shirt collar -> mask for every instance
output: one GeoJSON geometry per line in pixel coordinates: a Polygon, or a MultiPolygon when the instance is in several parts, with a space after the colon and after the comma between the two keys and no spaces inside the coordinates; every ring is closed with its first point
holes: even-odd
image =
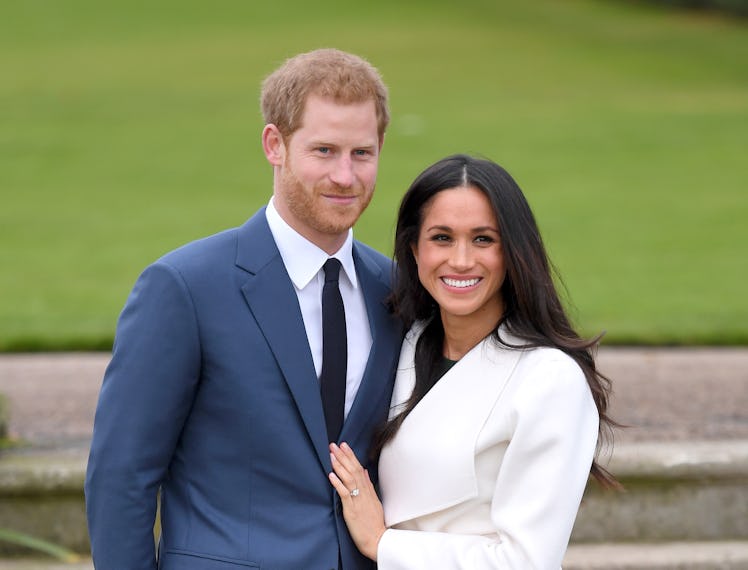
{"type": "Polygon", "coordinates": [[[280,253],[290,278],[298,290],[304,289],[318,273],[328,258],[335,257],[340,261],[344,272],[354,289],[358,289],[358,284],[352,254],[353,232],[349,229],[345,242],[337,252],[331,256],[323,250],[302,236],[283,220],[274,205],[274,200],[272,196],[266,209],[266,218],[272,234],[280,253]]]}

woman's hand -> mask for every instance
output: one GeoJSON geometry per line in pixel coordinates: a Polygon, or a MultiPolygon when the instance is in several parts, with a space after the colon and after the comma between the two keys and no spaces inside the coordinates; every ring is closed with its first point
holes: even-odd
{"type": "Polygon", "coordinates": [[[352,538],[360,552],[372,560],[376,560],[379,541],[386,530],[383,513],[383,509],[368,475],[368,471],[362,467],[351,448],[345,442],[339,447],[331,442],[330,447],[331,460],[334,472],[329,474],[330,481],[340,497],[343,508],[344,518],[352,538]]]}

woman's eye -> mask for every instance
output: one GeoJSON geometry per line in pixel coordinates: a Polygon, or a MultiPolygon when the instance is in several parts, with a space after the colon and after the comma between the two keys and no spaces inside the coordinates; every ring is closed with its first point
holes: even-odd
{"type": "Polygon", "coordinates": [[[436,234],[429,238],[433,241],[438,242],[445,242],[450,240],[449,236],[445,234],[436,234]]]}
{"type": "Polygon", "coordinates": [[[480,236],[476,236],[475,241],[479,243],[483,243],[487,244],[494,243],[495,239],[490,236],[487,236],[484,235],[480,236]]]}

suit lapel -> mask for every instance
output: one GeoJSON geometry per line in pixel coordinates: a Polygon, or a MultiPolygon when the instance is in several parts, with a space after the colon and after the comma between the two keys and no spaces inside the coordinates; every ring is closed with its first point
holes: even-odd
{"type": "Polygon", "coordinates": [[[389,276],[383,274],[383,270],[368,256],[366,252],[354,242],[353,255],[357,273],[365,301],[369,323],[372,335],[372,347],[358,392],[342,430],[341,438],[350,441],[355,440],[363,426],[368,424],[368,418],[378,410],[376,405],[383,397],[389,402],[393,379],[389,377],[390,371],[387,365],[399,351],[402,336],[398,322],[391,314],[385,302],[390,292],[389,276]]]}
{"type": "Polygon", "coordinates": [[[262,209],[239,229],[236,264],[250,274],[240,289],[275,358],[295,401],[303,422],[314,445],[321,463],[325,469],[329,469],[329,455],[325,433],[325,424],[316,374],[296,293],[274,241],[262,209]]]}

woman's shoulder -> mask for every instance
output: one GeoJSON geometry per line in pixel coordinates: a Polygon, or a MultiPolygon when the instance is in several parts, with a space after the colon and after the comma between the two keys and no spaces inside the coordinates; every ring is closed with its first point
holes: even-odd
{"type": "Polygon", "coordinates": [[[590,391],[584,371],[572,357],[560,349],[545,347],[528,349],[521,359],[516,371],[518,376],[519,384],[518,397],[522,400],[526,398],[534,401],[546,399],[550,401],[563,402],[580,399],[585,400],[589,399],[590,391]]]}
{"type": "Polygon", "coordinates": [[[567,353],[560,349],[552,347],[533,347],[524,349],[526,353],[526,360],[528,364],[541,365],[545,364],[557,366],[574,370],[579,370],[581,373],[581,369],[575,360],[567,353]]]}
{"type": "Polygon", "coordinates": [[[519,350],[523,352],[522,361],[527,365],[553,364],[572,369],[578,369],[581,373],[581,369],[575,360],[568,354],[559,348],[542,346],[529,346],[528,341],[509,332],[506,326],[503,325],[498,328],[498,335],[501,347],[511,350],[519,350]]]}

